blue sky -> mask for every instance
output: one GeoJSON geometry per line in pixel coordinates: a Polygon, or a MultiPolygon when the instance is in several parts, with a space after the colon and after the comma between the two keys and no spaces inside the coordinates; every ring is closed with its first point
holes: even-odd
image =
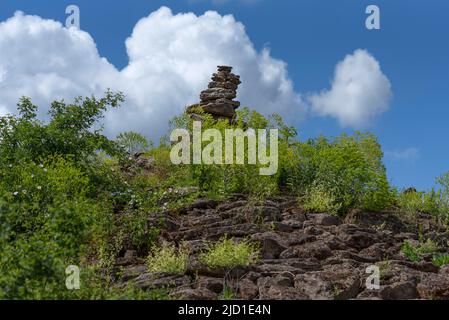
{"type": "MultiPolygon", "coordinates": [[[[393,97],[387,111],[372,119],[367,129],[377,135],[386,153],[385,161],[390,179],[394,185],[401,187],[414,186],[427,189],[433,186],[435,177],[449,170],[448,124],[449,114],[449,2],[442,0],[419,1],[415,0],[388,1],[336,0],[331,1],[313,0],[232,0],[122,1],[54,1],[48,0],[24,1],[1,1],[0,6],[0,22],[10,18],[18,10],[44,18],[64,22],[66,18],[65,9],[69,4],[79,5],[81,12],[81,29],[89,33],[96,43],[100,56],[104,57],[119,70],[128,65],[128,55],[124,44],[137,22],[162,6],[168,6],[175,14],[181,12],[193,12],[198,16],[209,10],[217,11],[221,15],[231,14],[245,26],[246,33],[257,51],[269,46],[272,58],[284,60],[295,91],[305,94],[330,88],[336,64],[357,49],[366,49],[379,63],[383,73],[390,80],[393,97]],[[381,12],[381,30],[367,30],[364,25],[366,17],[365,8],[370,4],[379,5],[381,12]]],[[[301,139],[323,134],[333,136],[353,129],[341,127],[336,119],[329,117],[310,116],[301,121],[292,120],[298,127],[301,139]]]]}

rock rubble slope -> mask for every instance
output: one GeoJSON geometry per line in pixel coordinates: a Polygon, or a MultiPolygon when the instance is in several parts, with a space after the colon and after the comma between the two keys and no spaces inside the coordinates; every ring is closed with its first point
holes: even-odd
{"type": "MultiPolygon", "coordinates": [[[[431,261],[430,255],[420,262],[411,262],[401,252],[401,247],[405,240],[415,244],[420,240],[416,226],[405,223],[395,215],[387,213],[374,213],[354,211],[343,220],[329,214],[304,212],[293,198],[278,198],[267,200],[262,204],[253,204],[243,196],[236,196],[234,200],[221,203],[211,200],[198,200],[193,205],[174,212],[167,212],[160,215],[152,215],[149,219],[149,226],[159,226],[162,220],[162,232],[158,241],[176,244],[185,243],[190,253],[187,271],[181,275],[148,272],[143,260],[129,250],[121,262],[124,272],[117,285],[133,285],[140,288],[151,289],[166,288],[174,298],[195,299],[217,299],[224,290],[224,285],[229,286],[237,299],[449,299],[449,267],[436,267],[431,261]],[[217,241],[224,236],[240,239],[248,238],[260,244],[260,260],[257,264],[229,269],[212,269],[200,263],[198,257],[206,248],[208,243],[217,241]],[[380,267],[380,290],[370,290],[366,288],[367,268],[373,265],[380,267]]],[[[449,233],[434,227],[425,216],[418,224],[425,227],[423,231],[439,245],[441,250],[448,250],[449,233]]]]}

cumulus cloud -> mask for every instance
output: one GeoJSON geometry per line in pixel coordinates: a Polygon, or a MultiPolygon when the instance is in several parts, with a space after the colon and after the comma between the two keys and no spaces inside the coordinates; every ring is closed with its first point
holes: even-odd
{"type": "Polygon", "coordinates": [[[96,93],[113,84],[113,78],[118,76],[117,70],[103,58],[99,57],[95,44],[89,34],[75,29],[66,29],[58,22],[47,20],[17,12],[13,17],[4,22],[0,23],[0,112],[13,111],[20,96],[25,95],[33,98],[36,104],[46,105],[54,99],[69,98],[80,95],[96,93]]]}
{"type": "Polygon", "coordinates": [[[365,50],[358,49],[352,54],[345,57],[343,61],[339,62],[336,67],[334,78],[331,85],[331,89],[311,96],[309,100],[312,106],[312,110],[316,113],[323,116],[330,116],[336,118],[342,126],[358,128],[366,127],[374,117],[388,110],[390,101],[392,94],[391,89],[391,85],[388,79],[383,73],[377,60],[365,50]]]}
{"type": "MultiPolygon", "coordinates": [[[[71,102],[75,96],[102,95],[107,88],[125,93],[126,101],[121,109],[109,111],[104,120],[106,132],[111,137],[122,131],[134,130],[154,139],[167,132],[168,120],[183,111],[186,105],[198,102],[200,93],[206,86],[217,65],[234,65],[234,72],[240,75],[243,82],[238,92],[238,100],[245,106],[255,108],[264,114],[279,113],[292,122],[302,118],[307,109],[300,93],[295,91],[284,61],[272,57],[268,48],[257,51],[249,38],[242,23],[236,21],[232,15],[223,16],[214,11],[209,11],[199,16],[192,13],[174,14],[168,7],[163,7],[138,21],[126,42],[126,48],[129,59],[127,66],[120,71],[99,54],[94,39],[86,32],[73,28],[67,29],[59,22],[17,12],[14,16],[0,24],[0,115],[14,112],[20,96],[28,96],[42,108],[41,118],[45,118],[50,101],[64,99],[71,102]]],[[[337,65],[331,89],[309,97],[310,108],[317,114],[337,118],[343,126],[362,127],[375,116],[387,110],[391,93],[389,81],[380,69],[379,63],[366,51],[358,50],[337,65]]]]}
{"type": "Polygon", "coordinates": [[[169,8],[163,7],[137,22],[131,35],[125,43],[130,63],[122,70],[118,70],[98,53],[95,42],[88,33],[74,28],[67,29],[58,22],[24,14],[20,12],[0,24],[0,113],[13,112],[20,96],[25,95],[31,97],[35,103],[43,107],[48,106],[51,101],[64,98],[69,101],[79,95],[100,95],[107,88],[123,91],[128,98],[122,109],[110,111],[105,118],[105,127],[110,136],[126,130],[134,130],[153,138],[158,137],[167,127],[168,119],[182,111],[186,105],[197,102],[200,91],[206,88],[208,82],[217,65],[233,65],[236,73],[241,75],[242,82],[238,98],[243,105],[253,107],[265,113],[278,112],[285,115],[293,113],[297,116],[303,113],[304,105],[299,94],[294,90],[284,61],[272,58],[268,49],[258,52],[247,35],[244,26],[231,15],[222,16],[212,10],[200,16],[190,13],[173,14],[169,8]]]}

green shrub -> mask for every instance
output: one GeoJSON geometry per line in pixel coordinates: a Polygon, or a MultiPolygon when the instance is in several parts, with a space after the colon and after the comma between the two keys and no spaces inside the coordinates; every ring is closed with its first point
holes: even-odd
{"type": "Polygon", "coordinates": [[[234,292],[231,287],[225,284],[224,287],[223,291],[219,297],[219,300],[233,300],[237,297],[236,296],[234,292]]]}
{"type": "Polygon", "coordinates": [[[147,151],[150,145],[145,137],[138,133],[130,131],[131,132],[125,132],[121,133],[117,136],[116,141],[118,145],[125,149],[130,156],[139,152],[143,152],[147,151]]]}
{"type": "Polygon", "coordinates": [[[332,193],[322,186],[313,186],[310,191],[306,193],[304,204],[304,209],[311,212],[324,213],[324,212],[328,213],[335,214],[340,210],[341,205],[336,203],[335,199],[332,194],[332,193]]]}
{"type": "Polygon", "coordinates": [[[436,191],[433,189],[428,192],[404,192],[400,193],[397,197],[397,203],[400,212],[412,217],[415,217],[417,213],[427,213],[432,215],[439,219],[445,220],[444,215],[448,214],[447,213],[447,208],[445,199],[443,193],[440,191],[436,191]]]}
{"type": "Polygon", "coordinates": [[[441,197],[439,215],[440,219],[444,222],[449,225],[449,172],[448,172],[437,178],[437,182],[441,187],[441,197]]]}
{"type": "MultiPolygon", "coordinates": [[[[358,207],[374,211],[380,211],[391,205],[393,201],[393,193],[388,181],[385,168],[382,162],[383,153],[377,139],[371,134],[358,132],[352,136],[344,135],[331,139],[320,137],[303,142],[295,141],[297,133],[295,129],[286,125],[280,116],[275,114],[268,118],[246,108],[237,111],[237,124],[231,125],[225,120],[215,121],[213,117],[199,110],[194,111],[203,117],[202,129],[216,128],[223,133],[228,128],[278,129],[279,133],[278,143],[279,165],[277,175],[267,177],[259,175],[260,164],[254,165],[189,165],[188,170],[192,179],[202,190],[214,195],[224,197],[233,193],[246,193],[257,198],[266,198],[287,190],[302,197],[312,193],[319,193],[311,189],[320,186],[321,197],[325,193],[333,198],[335,206],[341,213],[347,212],[350,208],[358,207]]],[[[192,120],[187,113],[172,120],[171,128],[183,128],[192,131],[192,120]]]]}
{"type": "Polygon", "coordinates": [[[425,254],[430,254],[435,253],[438,249],[438,247],[436,243],[430,239],[426,239],[428,240],[424,242],[421,240],[419,244],[420,245],[415,246],[410,243],[411,242],[405,241],[403,244],[401,248],[402,253],[411,261],[416,262],[420,262],[422,259],[422,255],[425,254]]]}
{"type": "Polygon", "coordinates": [[[432,261],[435,265],[440,267],[445,265],[449,265],[449,254],[445,253],[443,254],[437,254],[433,257],[432,261]]]}
{"type": "Polygon", "coordinates": [[[153,247],[151,252],[147,259],[148,271],[151,272],[163,272],[179,274],[183,274],[186,270],[188,258],[188,252],[185,248],[181,247],[177,249],[171,245],[164,245],[160,247],[153,247]]]}
{"type": "MultiPolygon", "coordinates": [[[[245,193],[260,198],[265,198],[278,192],[278,174],[271,176],[261,176],[259,171],[264,165],[257,163],[256,165],[238,164],[216,164],[208,165],[204,164],[184,165],[175,166],[185,168],[184,173],[188,173],[192,181],[203,191],[212,197],[225,197],[233,193],[245,193]]],[[[203,131],[211,128],[219,130],[224,138],[226,129],[239,129],[246,130],[247,128],[258,129],[263,129],[278,128],[274,120],[271,121],[255,111],[250,111],[247,107],[237,111],[238,117],[238,121],[234,124],[230,124],[228,120],[215,120],[211,115],[207,114],[200,110],[195,111],[204,118],[201,126],[203,131]]],[[[171,120],[171,129],[182,128],[192,132],[193,126],[193,121],[188,114],[184,114],[171,120]]],[[[245,163],[247,163],[248,153],[247,139],[245,137],[245,163]]],[[[222,162],[224,163],[225,158],[224,145],[223,143],[222,162]]],[[[202,147],[203,149],[210,142],[203,142],[202,147]]],[[[234,147],[234,158],[236,151],[234,147]]]]}
{"type": "Polygon", "coordinates": [[[247,266],[256,263],[259,257],[259,246],[247,240],[245,240],[238,242],[233,239],[229,239],[225,237],[215,244],[210,245],[207,251],[200,255],[200,261],[211,268],[220,268],[218,267],[232,268],[238,266],[247,266]]]}
{"type": "Polygon", "coordinates": [[[74,103],[55,102],[51,104],[49,121],[43,122],[37,120],[37,109],[28,98],[22,98],[18,106],[18,116],[8,115],[0,118],[0,299],[47,299],[70,298],[70,293],[65,286],[65,270],[68,265],[77,265],[84,268],[85,261],[96,251],[95,244],[109,242],[104,238],[107,229],[114,221],[109,192],[124,188],[119,174],[114,172],[101,158],[98,152],[102,151],[109,157],[122,158],[123,152],[115,143],[102,135],[100,131],[92,128],[108,107],[116,107],[123,99],[122,94],[114,94],[108,91],[103,99],[77,98],[74,103]]]}
{"type": "Polygon", "coordinates": [[[437,251],[438,250],[438,246],[435,242],[430,239],[427,239],[424,243],[421,239],[420,245],[418,247],[418,253],[424,254],[429,253],[433,253],[437,251]]]}
{"type": "Polygon", "coordinates": [[[404,242],[401,248],[402,253],[411,261],[413,262],[417,262],[421,261],[421,256],[420,258],[419,253],[416,247],[413,246],[410,242],[406,241],[407,242],[404,242]]]}
{"type": "Polygon", "coordinates": [[[281,165],[283,169],[282,176],[291,191],[304,195],[308,193],[312,187],[318,185],[326,190],[326,193],[331,194],[336,204],[341,205],[339,212],[346,213],[350,208],[357,207],[377,211],[387,208],[392,203],[392,191],[388,183],[385,167],[382,163],[382,152],[376,138],[370,134],[357,133],[353,136],[343,135],[331,140],[321,137],[310,139],[303,143],[299,142],[291,145],[289,160],[281,165]]]}

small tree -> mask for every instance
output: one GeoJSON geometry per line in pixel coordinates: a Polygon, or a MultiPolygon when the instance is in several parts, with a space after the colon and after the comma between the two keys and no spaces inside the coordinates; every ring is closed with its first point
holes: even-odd
{"type": "Polygon", "coordinates": [[[140,152],[144,152],[148,150],[149,146],[149,144],[146,138],[140,134],[135,132],[129,131],[131,132],[127,132],[121,133],[117,136],[117,142],[121,147],[125,148],[128,153],[130,154],[134,154],[140,152]]]}

